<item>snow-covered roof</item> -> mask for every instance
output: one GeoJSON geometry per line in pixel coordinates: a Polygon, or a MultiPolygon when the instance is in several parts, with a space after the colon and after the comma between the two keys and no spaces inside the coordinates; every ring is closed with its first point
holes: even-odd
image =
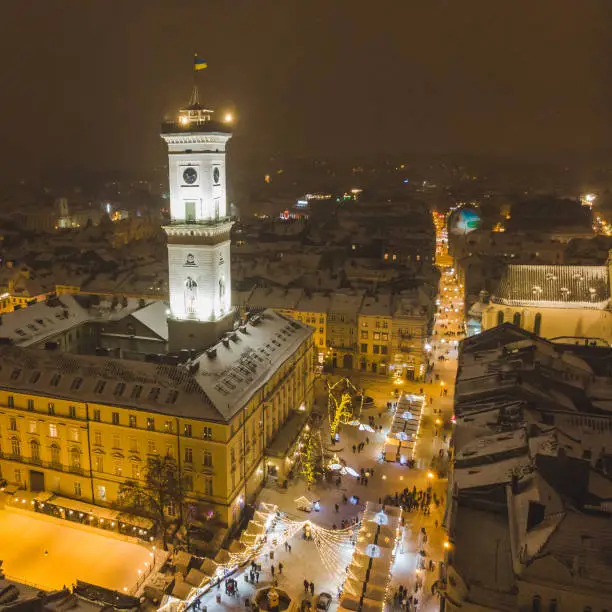
{"type": "Polygon", "coordinates": [[[522,450],[527,451],[527,438],[525,430],[521,428],[517,430],[490,435],[477,438],[471,442],[464,445],[462,449],[456,454],[455,458],[457,463],[467,460],[473,461],[479,458],[491,457],[495,455],[499,456],[522,450]]]}
{"type": "Polygon", "coordinates": [[[63,353],[59,351],[6,345],[0,347],[0,388],[81,402],[98,403],[202,420],[223,421],[231,419],[274,374],[282,364],[294,354],[312,334],[312,330],[307,326],[285,318],[271,311],[266,311],[257,324],[248,323],[243,329],[217,345],[215,357],[203,353],[196,361],[184,366],[177,366],[63,353]]]}
{"type": "Polygon", "coordinates": [[[524,455],[503,460],[492,463],[482,464],[476,466],[461,468],[455,467],[453,475],[453,480],[459,490],[509,483],[514,474],[519,475],[529,470],[531,461],[526,452],[524,455]]]}
{"type": "Polygon", "coordinates": [[[507,266],[492,301],[496,303],[513,306],[604,309],[610,300],[610,291],[607,266],[543,265],[526,265],[521,264],[507,266]]]}
{"type": "Polygon", "coordinates": [[[345,313],[357,315],[361,306],[363,299],[363,293],[354,294],[344,293],[337,293],[333,293],[329,309],[330,312],[339,313],[345,313]]]}
{"type": "Polygon", "coordinates": [[[194,378],[210,399],[214,406],[224,419],[229,419],[235,414],[248,402],[255,392],[271,379],[281,365],[300,349],[312,334],[312,329],[306,325],[286,318],[270,309],[263,313],[259,324],[249,324],[241,331],[231,334],[230,338],[215,345],[215,356],[210,352],[202,354],[197,361],[199,369],[194,378]]]}
{"type": "Polygon", "coordinates": [[[164,340],[168,340],[168,331],[167,318],[168,304],[164,301],[156,301],[148,305],[133,312],[132,316],[154,332],[157,335],[164,340]]]}
{"type": "Polygon", "coordinates": [[[306,312],[326,313],[329,308],[331,300],[329,296],[321,293],[314,293],[311,295],[305,295],[297,302],[296,310],[306,312]]]}
{"type": "Polygon", "coordinates": [[[111,300],[101,301],[98,305],[87,308],[74,296],[66,294],[46,301],[42,301],[25,308],[14,311],[2,317],[2,324],[0,328],[0,337],[8,339],[16,345],[25,347],[40,343],[52,338],[58,334],[91,321],[118,320],[130,314],[135,314],[140,308],[140,300],[131,297],[124,306],[120,299],[114,307],[111,300]]]}
{"type": "Polygon", "coordinates": [[[382,294],[375,297],[365,297],[361,306],[360,316],[371,316],[390,317],[392,308],[392,295],[388,294],[382,294]]]}
{"type": "Polygon", "coordinates": [[[454,529],[454,543],[452,565],[466,584],[469,594],[469,600],[475,604],[481,604],[484,608],[503,612],[516,610],[516,596],[514,592],[515,580],[512,566],[511,539],[507,518],[502,514],[464,506],[460,506],[457,510],[454,529]]]}
{"type": "Polygon", "coordinates": [[[303,290],[299,288],[258,288],[254,289],[249,297],[246,305],[247,309],[260,310],[264,310],[269,308],[284,309],[294,309],[299,300],[302,296],[303,290]]]}

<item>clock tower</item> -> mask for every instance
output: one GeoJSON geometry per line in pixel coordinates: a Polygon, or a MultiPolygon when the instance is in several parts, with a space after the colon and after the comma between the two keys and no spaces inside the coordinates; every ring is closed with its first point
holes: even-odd
{"type": "Polygon", "coordinates": [[[226,146],[231,136],[229,124],[213,119],[213,111],[205,108],[199,104],[197,92],[195,88],[189,106],[180,110],[176,119],[163,122],[161,136],[168,145],[169,166],[170,225],[163,227],[167,234],[170,312],[168,318],[169,348],[171,352],[186,349],[203,350],[216,342],[222,334],[233,328],[233,313],[231,301],[230,232],[233,223],[228,215],[226,193],[226,146]]]}

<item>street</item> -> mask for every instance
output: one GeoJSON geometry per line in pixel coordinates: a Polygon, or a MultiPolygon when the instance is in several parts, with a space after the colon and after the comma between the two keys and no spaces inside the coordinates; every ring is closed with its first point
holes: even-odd
{"type": "MultiPolygon", "coordinates": [[[[387,377],[357,373],[349,375],[351,382],[374,400],[374,405],[363,410],[359,419],[362,424],[369,423],[372,416],[376,430],[382,424],[382,432],[368,432],[347,424],[340,426],[339,440],[330,450],[340,462],[358,473],[363,469],[368,479],[346,475],[308,487],[302,478],[293,479],[286,490],[269,482],[257,500],[275,504],[290,522],[309,521],[325,530],[322,537],[334,542],[338,553],[327,559],[325,550],[302,538],[300,529],[289,541],[290,549],[276,549],[273,561],[267,557],[258,559],[263,568],[257,585],[251,585],[246,580],[245,571],[238,573],[239,599],[214,589],[202,597],[202,603],[212,609],[235,609],[243,605],[242,598],[252,598],[256,589],[273,584],[274,579],[291,596],[311,598],[304,590],[304,580],[315,584],[314,595],[325,591],[333,596],[331,611],[338,607],[338,595],[346,575],[345,567],[349,565],[351,543],[332,539],[335,531],[358,519],[366,502],[380,503],[388,496],[400,498],[406,492],[430,490],[433,500],[427,508],[403,511],[404,526],[400,534],[388,589],[387,610],[415,610],[431,612],[439,609],[439,600],[432,587],[438,576],[439,563],[443,560],[446,535],[442,526],[447,482],[448,443],[452,430],[452,408],[458,341],[464,336],[462,291],[454,270],[448,265],[440,265],[441,279],[433,333],[428,347],[433,367],[426,382],[395,381],[387,377]],[[393,410],[387,408],[387,402],[395,399],[398,392],[426,395],[414,458],[414,468],[382,460],[385,440],[393,417],[393,410]],[[299,510],[294,501],[302,496],[319,501],[320,510],[307,513],[299,510]],[[283,574],[278,574],[279,560],[283,565],[283,574]],[[274,578],[271,565],[277,565],[274,578]],[[413,598],[398,595],[402,591],[413,598]]],[[[316,410],[327,415],[327,387],[323,377],[316,383],[316,410]]],[[[438,259],[448,263],[443,223],[438,226],[438,259]]],[[[327,444],[329,437],[329,421],[324,419],[321,429],[321,439],[327,444]]]]}

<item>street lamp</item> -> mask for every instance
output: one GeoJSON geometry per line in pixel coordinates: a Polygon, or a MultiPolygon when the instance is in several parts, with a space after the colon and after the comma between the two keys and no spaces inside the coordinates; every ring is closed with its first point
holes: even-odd
{"type": "Polygon", "coordinates": [[[430,480],[432,480],[434,477],[433,471],[432,473],[431,471],[427,473],[427,478],[430,480]]]}

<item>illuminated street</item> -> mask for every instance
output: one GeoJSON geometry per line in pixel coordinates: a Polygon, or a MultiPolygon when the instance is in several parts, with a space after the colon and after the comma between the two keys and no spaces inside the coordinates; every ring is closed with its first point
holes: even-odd
{"type": "Polygon", "coordinates": [[[0,510],[0,557],[3,561],[3,569],[8,577],[15,580],[38,585],[46,589],[58,589],[80,580],[123,592],[125,587],[131,591],[138,579],[138,570],[144,571],[147,563],[151,561],[150,552],[147,547],[116,539],[92,529],[67,526],[56,520],[4,510],[0,510]]]}
{"type": "MultiPolygon", "coordinates": [[[[399,609],[399,597],[393,598],[401,586],[419,602],[417,610],[439,610],[439,599],[431,589],[438,576],[438,564],[443,559],[446,536],[442,525],[447,482],[446,476],[448,443],[451,430],[453,387],[456,370],[456,344],[463,334],[463,309],[460,284],[451,267],[441,265],[440,297],[431,344],[430,360],[434,365],[427,382],[394,381],[390,379],[361,373],[350,377],[352,382],[374,400],[374,407],[364,408],[359,420],[362,424],[372,422],[377,429],[381,424],[384,431],[375,433],[345,424],[340,427],[340,441],[330,449],[342,463],[359,473],[362,469],[369,474],[366,484],[360,484],[360,478],[345,474],[337,487],[334,481],[316,484],[308,490],[302,478],[290,481],[287,490],[270,481],[257,499],[277,506],[289,522],[310,521],[327,530],[323,536],[331,539],[344,522],[362,517],[365,503],[385,501],[393,507],[395,493],[414,489],[426,491],[429,486],[437,501],[428,504],[426,512],[416,509],[402,512],[405,525],[400,532],[388,587],[387,610],[399,609]],[[382,460],[382,453],[393,415],[386,402],[394,399],[398,388],[403,393],[424,393],[426,397],[415,455],[415,468],[382,460]],[[302,496],[320,503],[320,510],[307,513],[297,509],[295,500],[302,496]],[[362,442],[363,450],[352,450],[362,442]]],[[[339,606],[338,593],[344,583],[353,546],[348,542],[338,547],[337,557],[330,558],[311,541],[303,540],[300,530],[290,538],[291,553],[280,543],[274,550],[274,560],[269,559],[269,546],[257,561],[262,567],[257,588],[269,586],[274,582],[269,566],[283,562],[283,575],[276,576],[279,587],[301,600],[304,593],[303,580],[307,580],[315,585],[314,593],[328,592],[333,596],[332,611],[339,606]]],[[[223,585],[218,591],[215,587],[201,599],[211,609],[237,609],[243,606],[243,597],[253,597],[256,588],[247,582],[243,575],[249,573],[248,566],[237,578],[240,597],[226,596],[223,585]]],[[[316,410],[327,412],[327,389],[322,378],[317,383],[316,410]]],[[[444,239],[444,222],[438,225],[438,261],[449,262],[444,239]]],[[[328,424],[324,421],[321,438],[327,440],[328,424]]]]}

